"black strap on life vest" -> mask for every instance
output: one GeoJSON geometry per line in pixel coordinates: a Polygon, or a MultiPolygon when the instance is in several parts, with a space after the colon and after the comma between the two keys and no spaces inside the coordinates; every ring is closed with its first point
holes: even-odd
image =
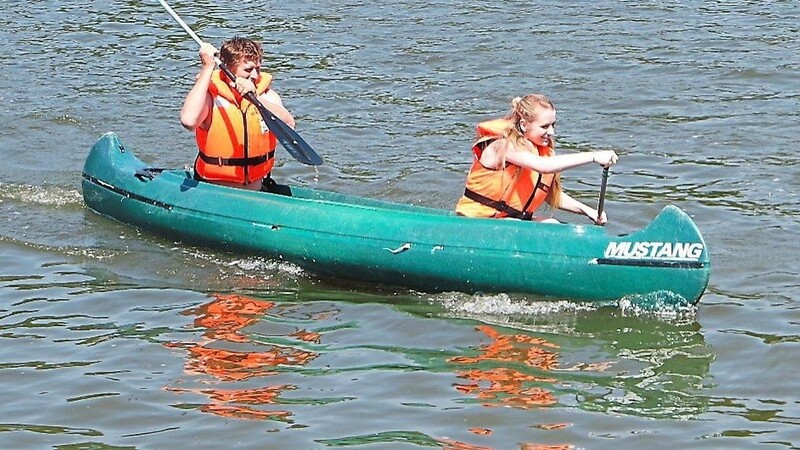
{"type": "Polygon", "coordinates": [[[536,187],[526,203],[523,210],[516,209],[507,204],[505,201],[492,199],[469,189],[465,187],[464,196],[483,205],[494,209],[505,214],[510,217],[522,220],[532,220],[533,213],[526,210],[532,202],[535,196],[537,190],[541,190],[548,194],[550,190],[550,186],[546,185],[541,182],[542,175],[540,173],[536,183],[536,187]]]}
{"type": "Polygon", "coordinates": [[[473,191],[465,187],[464,196],[483,205],[504,213],[510,217],[522,220],[532,220],[532,213],[525,211],[521,211],[508,205],[505,201],[499,200],[495,200],[473,191]]]}
{"type": "Polygon", "coordinates": [[[477,140],[473,147],[477,147],[482,151],[483,151],[493,142],[499,138],[496,137],[484,137],[477,140]]]}
{"type": "Polygon", "coordinates": [[[546,185],[541,182],[542,174],[538,173],[537,181],[536,182],[535,187],[529,198],[522,209],[526,211],[534,199],[535,196],[538,190],[543,191],[546,195],[550,190],[550,186],[546,185]]]}
{"type": "Polygon", "coordinates": [[[244,167],[251,166],[255,166],[263,163],[274,157],[275,152],[274,150],[266,154],[255,157],[243,158],[231,158],[211,157],[199,151],[199,158],[208,164],[223,166],[239,166],[244,167]]]}

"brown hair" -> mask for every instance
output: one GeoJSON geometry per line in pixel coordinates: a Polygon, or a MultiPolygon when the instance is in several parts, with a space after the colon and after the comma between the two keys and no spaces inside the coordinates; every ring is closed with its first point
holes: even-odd
{"type": "Polygon", "coordinates": [[[239,62],[252,60],[260,63],[262,59],[263,53],[261,44],[250,39],[239,37],[235,37],[225,42],[224,42],[220,49],[220,60],[227,66],[232,69],[233,66],[239,62]]]}
{"type": "MultiPolygon", "coordinates": [[[[521,122],[526,121],[533,121],[542,109],[546,109],[555,110],[555,106],[546,96],[539,94],[529,94],[522,97],[515,97],[511,102],[511,108],[505,117],[512,124],[504,133],[504,137],[511,143],[519,148],[527,148],[530,144],[523,135],[521,122]]],[[[545,201],[550,205],[557,208],[561,203],[561,175],[560,172],[554,175],[553,181],[545,201]]],[[[549,151],[549,155],[554,155],[555,140],[553,138],[549,151]]],[[[502,149],[501,159],[505,166],[505,152],[508,149],[502,149]]]]}

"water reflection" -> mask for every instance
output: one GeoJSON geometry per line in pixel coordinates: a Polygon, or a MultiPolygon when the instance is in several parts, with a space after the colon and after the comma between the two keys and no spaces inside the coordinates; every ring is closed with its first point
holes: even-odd
{"type": "MultiPolygon", "coordinates": [[[[287,345],[267,345],[253,342],[243,330],[259,321],[272,309],[276,307],[276,303],[238,295],[215,295],[214,301],[183,312],[196,317],[193,322],[195,326],[205,330],[199,342],[171,342],[165,345],[171,348],[180,348],[188,353],[184,369],[186,374],[193,375],[210,376],[212,380],[203,382],[214,385],[225,382],[234,383],[239,386],[249,379],[257,380],[279,374],[277,366],[304,366],[317,357],[318,353],[287,345]]],[[[284,391],[297,389],[293,384],[275,384],[250,388],[226,389],[217,387],[202,389],[171,387],[166,389],[176,392],[190,392],[203,395],[209,399],[209,403],[199,406],[200,410],[227,417],[289,421],[292,412],[282,409],[266,411],[257,408],[257,406],[281,404],[280,396],[284,391]]],[[[319,343],[319,334],[305,329],[296,329],[287,335],[298,341],[319,343]]]]}
{"type": "Polygon", "coordinates": [[[527,373],[515,367],[519,365],[526,368],[540,369],[545,372],[558,367],[557,346],[541,338],[520,334],[502,334],[491,326],[483,325],[476,328],[491,339],[490,343],[481,346],[476,356],[462,356],[450,358],[449,362],[470,367],[465,370],[459,370],[455,373],[468,382],[456,384],[456,390],[474,396],[486,406],[510,406],[527,409],[536,406],[547,406],[555,404],[557,400],[550,390],[538,385],[549,385],[556,382],[555,378],[534,373],[527,373]]]}
{"type": "MultiPolygon", "coordinates": [[[[473,401],[490,408],[505,407],[527,410],[547,408],[578,408],[585,411],[609,413],[649,418],[691,419],[700,417],[710,409],[712,385],[710,378],[710,365],[716,357],[701,333],[699,324],[689,317],[668,321],[652,317],[631,317],[610,308],[598,310],[522,317],[513,318],[471,314],[465,314],[482,322],[474,328],[486,341],[446,360],[455,367],[455,374],[462,380],[452,386],[473,401]],[[486,324],[494,322],[504,326],[486,324]]],[[[534,443],[522,443],[520,449],[573,449],[572,444],[541,445],[534,443]]],[[[530,426],[544,431],[568,428],[570,423],[539,423],[530,426]]],[[[441,442],[445,448],[464,449],[478,448],[459,442],[441,442]]],[[[487,427],[475,427],[468,430],[477,435],[491,435],[497,430],[487,427]]]]}
{"type": "MultiPolygon", "coordinates": [[[[479,446],[467,444],[461,442],[449,440],[441,440],[436,442],[441,445],[442,450],[493,450],[492,447],[479,446]]],[[[573,445],[552,445],[542,444],[522,443],[519,448],[522,450],[570,450],[575,448],[573,445]]]]}
{"type": "MultiPolygon", "coordinates": [[[[454,384],[458,391],[478,399],[482,405],[489,407],[504,406],[525,409],[555,405],[559,401],[550,387],[560,382],[558,377],[549,375],[553,370],[559,369],[558,354],[559,346],[543,338],[523,333],[503,333],[493,326],[480,325],[475,328],[490,339],[489,343],[480,346],[475,355],[451,357],[448,362],[467,368],[456,370],[456,375],[467,381],[454,384]]],[[[546,445],[528,442],[519,444],[521,450],[567,450],[575,447],[569,444],[546,445]]],[[[485,448],[452,441],[443,441],[444,448],[458,450],[476,450],[485,448]]],[[[491,435],[493,430],[486,428],[470,428],[469,431],[477,435],[491,435]]],[[[542,425],[543,429],[563,429],[569,424],[554,424],[542,425]]]]}
{"type": "MultiPolygon", "coordinates": [[[[698,417],[709,410],[711,389],[710,366],[716,356],[704,339],[697,322],[686,318],[669,321],[651,317],[630,317],[610,308],[595,311],[522,318],[517,323],[505,316],[503,327],[481,324],[475,328],[490,340],[463,354],[449,358],[448,362],[457,365],[456,375],[465,381],[455,384],[455,389],[487,407],[504,406],[525,409],[548,407],[577,407],[584,410],[653,418],[689,419],[698,417]]],[[[482,314],[480,321],[490,323],[497,318],[482,314]]],[[[557,428],[563,424],[548,424],[546,429],[557,428]]]]}

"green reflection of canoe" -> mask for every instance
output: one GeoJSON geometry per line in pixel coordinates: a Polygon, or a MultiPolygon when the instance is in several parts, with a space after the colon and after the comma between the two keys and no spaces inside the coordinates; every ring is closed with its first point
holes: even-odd
{"type": "Polygon", "coordinates": [[[510,292],[589,301],[614,301],[625,297],[670,292],[674,301],[697,302],[707,285],[710,273],[709,253],[697,228],[689,216],[675,206],[668,206],[641,231],[622,236],[611,236],[601,227],[590,225],[533,223],[511,220],[463,218],[445,210],[393,203],[301,187],[280,185],[274,194],[223,187],[194,180],[191,173],[183,170],[154,170],[125,149],[115,134],[107,133],[94,145],[84,165],[82,186],[85,203],[94,211],[153,232],[212,247],[287,260],[313,272],[383,284],[405,286],[426,291],[510,292]]]}

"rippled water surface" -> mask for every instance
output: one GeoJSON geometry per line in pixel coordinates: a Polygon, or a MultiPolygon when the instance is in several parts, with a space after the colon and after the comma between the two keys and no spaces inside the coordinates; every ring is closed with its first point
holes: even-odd
{"type": "MultiPolygon", "coordinates": [[[[171,4],[201,36],[216,44],[233,35],[248,35],[266,43],[265,65],[275,76],[274,86],[298,120],[298,130],[326,161],[317,169],[296,163],[281,149],[275,176],[282,181],[394,201],[452,208],[463,187],[474,123],[504,113],[512,96],[539,91],[552,98],[559,110],[559,152],[612,148],[622,156],[610,179],[606,204],[612,234],[643,227],[665,204],[676,204],[695,218],[713,257],[711,284],[695,310],[655,313],[509,295],[424,294],[320,278],[285,263],[204,249],[160,238],[98,216],[83,207],[79,179],[86,152],[101,134],[114,130],[139,157],[160,167],[183,167],[194,158],[193,136],[178,125],[177,112],[197,70],[197,47],[156,2],[0,2],[0,270],[0,379],[4,388],[0,438],[1,448],[433,448],[456,449],[676,448],[800,448],[799,352],[800,326],[797,249],[800,211],[797,125],[800,120],[800,13],[795,2],[502,2],[465,1],[323,2],[175,2],[171,4]]],[[[565,172],[565,188],[588,203],[596,201],[601,171],[595,166],[565,172]]]]}

